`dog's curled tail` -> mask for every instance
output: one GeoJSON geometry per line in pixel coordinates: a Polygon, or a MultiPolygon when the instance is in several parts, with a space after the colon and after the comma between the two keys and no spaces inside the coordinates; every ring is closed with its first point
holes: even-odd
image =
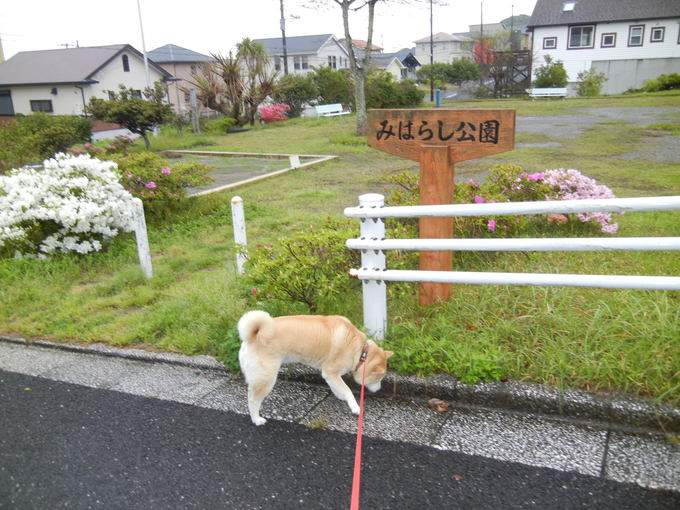
{"type": "Polygon", "coordinates": [[[245,313],[238,322],[238,331],[242,342],[250,342],[254,340],[262,330],[271,330],[273,333],[274,324],[274,320],[267,312],[256,310],[245,313]]]}

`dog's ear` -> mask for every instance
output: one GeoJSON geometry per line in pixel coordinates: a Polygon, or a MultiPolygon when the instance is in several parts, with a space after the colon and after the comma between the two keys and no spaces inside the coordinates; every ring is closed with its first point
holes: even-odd
{"type": "Polygon", "coordinates": [[[394,352],[392,351],[384,351],[386,356],[385,360],[386,359],[390,359],[389,358],[394,355],[394,352]]]}

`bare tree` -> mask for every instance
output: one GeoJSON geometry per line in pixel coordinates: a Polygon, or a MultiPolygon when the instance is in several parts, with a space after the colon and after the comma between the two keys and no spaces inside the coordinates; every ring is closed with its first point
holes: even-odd
{"type": "Polygon", "coordinates": [[[365,92],[366,77],[370,67],[375,9],[379,2],[388,3],[424,3],[440,5],[446,5],[440,0],[306,0],[306,5],[315,8],[323,4],[334,3],[341,8],[342,13],[346,48],[349,56],[350,68],[354,82],[356,117],[356,136],[365,136],[367,132],[367,122],[365,92]],[[352,37],[350,31],[349,16],[351,12],[356,12],[364,8],[367,9],[368,22],[367,27],[366,48],[362,55],[358,55],[352,43],[352,37]]]}

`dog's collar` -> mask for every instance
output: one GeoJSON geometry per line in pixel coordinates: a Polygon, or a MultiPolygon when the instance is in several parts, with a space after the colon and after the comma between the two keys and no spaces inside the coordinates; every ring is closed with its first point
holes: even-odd
{"type": "Polygon", "coordinates": [[[361,366],[365,361],[367,358],[369,347],[368,343],[366,341],[363,346],[359,361],[356,366],[354,370],[356,372],[361,366]]]}

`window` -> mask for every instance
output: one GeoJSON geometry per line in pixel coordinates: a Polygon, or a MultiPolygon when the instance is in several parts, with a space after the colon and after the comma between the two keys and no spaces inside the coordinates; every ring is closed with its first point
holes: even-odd
{"type": "Polygon", "coordinates": [[[328,66],[332,68],[333,69],[337,69],[337,57],[335,56],[330,56],[329,54],[328,59],[328,66]]]}
{"type": "Polygon", "coordinates": [[[593,48],[594,44],[594,25],[588,25],[586,26],[573,26],[569,28],[569,40],[568,49],[593,48]]]}
{"type": "Polygon", "coordinates": [[[642,46],[643,42],[644,32],[644,25],[633,25],[629,27],[629,31],[628,46],[642,46]]]}
{"type": "Polygon", "coordinates": [[[301,56],[295,56],[294,59],[294,69],[297,70],[303,69],[305,70],[309,68],[308,62],[308,58],[305,54],[301,56]]]}
{"type": "Polygon", "coordinates": [[[616,43],[616,33],[604,33],[602,34],[601,43],[601,47],[605,48],[614,47],[615,47],[616,43]]]}
{"type": "Polygon", "coordinates": [[[132,97],[135,98],[141,99],[142,98],[142,94],[141,90],[132,90],[131,93],[132,97]]]}
{"type": "Polygon", "coordinates": [[[557,38],[555,37],[544,37],[543,40],[543,49],[555,49],[557,46],[557,38]]]}
{"type": "Polygon", "coordinates": [[[129,59],[127,55],[122,55],[122,63],[124,72],[130,72],[129,59]]]}
{"type": "Polygon", "coordinates": [[[662,42],[664,41],[665,31],[665,27],[654,27],[651,29],[650,42],[662,42]]]}
{"type": "Polygon", "coordinates": [[[562,12],[571,12],[574,10],[576,3],[575,1],[565,1],[563,4],[562,12]]]}
{"type": "Polygon", "coordinates": [[[53,112],[52,100],[30,100],[31,111],[36,112],[49,112],[49,113],[53,112]]]}
{"type": "Polygon", "coordinates": [[[274,65],[275,71],[281,71],[281,62],[282,60],[280,56],[275,56],[274,59],[274,65]]]}
{"type": "Polygon", "coordinates": [[[197,65],[191,65],[190,67],[190,71],[192,75],[196,75],[198,71],[197,65]]]}

